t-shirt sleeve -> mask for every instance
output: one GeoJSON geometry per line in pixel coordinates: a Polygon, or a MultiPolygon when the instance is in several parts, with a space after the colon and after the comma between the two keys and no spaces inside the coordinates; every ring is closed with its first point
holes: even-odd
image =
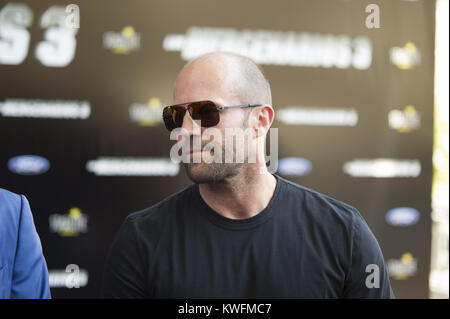
{"type": "Polygon", "coordinates": [[[365,299],[391,299],[395,298],[391,287],[387,270],[381,250],[377,241],[367,224],[357,210],[353,218],[352,229],[351,265],[346,280],[344,291],[344,298],[365,299]]]}
{"type": "Polygon", "coordinates": [[[145,270],[146,269],[143,257],[140,248],[140,244],[137,239],[137,231],[135,222],[132,218],[128,217],[122,225],[111,247],[105,263],[102,290],[101,294],[103,298],[111,298],[138,299],[147,297],[147,290],[145,270]]]}

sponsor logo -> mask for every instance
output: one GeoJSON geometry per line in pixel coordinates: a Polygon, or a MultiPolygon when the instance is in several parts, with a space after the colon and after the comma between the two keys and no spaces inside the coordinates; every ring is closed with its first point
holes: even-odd
{"type": "Polygon", "coordinates": [[[408,133],[419,128],[420,126],[421,119],[419,114],[416,110],[414,106],[408,104],[403,110],[399,110],[395,109],[390,111],[388,115],[388,119],[390,128],[394,129],[402,133],[408,133]]]}
{"type": "Polygon", "coordinates": [[[290,125],[303,125],[326,126],[355,126],[358,121],[358,114],[356,110],[352,109],[323,108],[313,107],[297,107],[293,106],[278,110],[276,118],[282,123],[290,125]]]}
{"type": "Polygon", "coordinates": [[[87,233],[88,229],[88,216],[82,213],[80,209],[76,207],[72,207],[68,212],[68,213],[63,215],[59,214],[53,214],[49,216],[49,228],[51,232],[57,233],[61,236],[66,237],[72,237],[77,236],[81,233],[87,233]]]}
{"type": "Polygon", "coordinates": [[[164,106],[162,104],[159,98],[153,97],[148,100],[147,104],[143,104],[137,103],[132,104],[129,110],[130,119],[135,122],[142,126],[154,126],[158,124],[162,123],[162,114],[164,106]]]}
{"type": "Polygon", "coordinates": [[[286,32],[267,30],[238,30],[230,28],[195,27],[189,28],[185,34],[167,34],[163,41],[163,49],[167,51],[180,51],[182,60],[190,60],[207,53],[215,51],[226,51],[241,54],[249,57],[259,64],[296,66],[301,67],[327,68],[334,67],[343,69],[352,67],[356,69],[368,69],[372,62],[372,42],[368,37],[360,36],[353,38],[347,35],[336,35],[326,34],[286,32]]]}
{"type": "Polygon", "coordinates": [[[132,26],[126,26],[119,32],[109,31],[103,34],[103,47],[113,53],[118,54],[129,54],[140,49],[141,44],[140,41],[141,37],[140,33],[137,33],[132,26]]]}
{"type": "Polygon", "coordinates": [[[11,172],[22,175],[39,175],[44,173],[48,171],[50,167],[50,164],[48,160],[42,157],[34,155],[21,155],[11,158],[8,162],[8,168],[11,172]]]}
{"type": "Polygon", "coordinates": [[[415,224],[419,221],[420,217],[420,213],[416,209],[408,207],[398,207],[392,209],[388,211],[385,217],[388,224],[395,226],[399,226],[403,227],[410,226],[415,224]]]}
{"type": "Polygon", "coordinates": [[[288,158],[283,158],[279,160],[278,165],[278,169],[277,173],[281,175],[290,176],[300,176],[308,174],[312,170],[312,165],[310,161],[304,158],[292,157],[286,157],[288,158]]]}
{"type": "Polygon", "coordinates": [[[71,119],[87,119],[90,115],[91,109],[89,101],[56,100],[10,99],[6,99],[5,101],[0,103],[0,114],[5,117],[37,118],[71,119]]]}
{"type": "Polygon", "coordinates": [[[417,273],[417,259],[413,257],[411,253],[408,252],[403,254],[399,259],[389,259],[387,262],[388,272],[391,277],[396,280],[405,280],[413,276],[417,273]]]}
{"type": "Polygon", "coordinates": [[[390,49],[390,62],[398,68],[403,70],[407,70],[420,65],[421,59],[421,55],[416,46],[413,42],[407,42],[404,47],[394,47],[390,49]]]}
{"type": "Polygon", "coordinates": [[[362,177],[383,178],[406,177],[410,178],[419,176],[421,172],[421,165],[419,160],[404,160],[396,159],[381,158],[377,159],[356,159],[352,161],[344,163],[343,168],[343,172],[353,177],[362,177]]]}
{"type": "Polygon", "coordinates": [[[86,165],[87,171],[100,176],[174,176],[178,175],[180,169],[179,164],[172,162],[170,158],[138,158],[126,157],[122,158],[110,157],[100,157],[97,159],[88,161],[86,165]]]}

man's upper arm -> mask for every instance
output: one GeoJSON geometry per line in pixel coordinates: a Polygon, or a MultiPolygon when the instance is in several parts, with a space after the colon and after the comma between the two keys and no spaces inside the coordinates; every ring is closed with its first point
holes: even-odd
{"type": "Polygon", "coordinates": [[[50,298],[50,292],[47,266],[43,254],[40,240],[35,228],[33,218],[29,204],[25,196],[21,195],[21,206],[19,220],[16,254],[15,253],[11,292],[11,298],[31,298],[35,299],[42,298],[50,298]]]}
{"type": "Polygon", "coordinates": [[[344,298],[377,298],[386,299],[395,298],[390,285],[389,277],[381,250],[375,237],[357,210],[353,219],[352,253],[351,264],[344,291],[344,298]]]}
{"type": "Polygon", "coordinates": [[[111,247],[106,260],[103,277],[102,297],[107,298],[146,298],[148,294],[146,280],[146,268],[139,247],[139,243],[137,239],[136,226],[131,218],[127,218],[122,225],[111,247]]]}

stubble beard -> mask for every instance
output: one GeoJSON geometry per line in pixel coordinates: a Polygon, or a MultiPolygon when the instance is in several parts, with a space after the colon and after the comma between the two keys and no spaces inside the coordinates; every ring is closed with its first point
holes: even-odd
{"type": "MultiPolygon", "coordinates": [[[[243,163],[236,163],[236,152],[237,154],[236,146],[233,142],[233,163],[225,163],[225,157],[226,151],[231,151],[228,149],[226,149],[225,142],[226,141],[222,140],[222,158],[220,163],[213,162],[209,163],[203,162],[203,160],[199,163],[184,163],[185,170],[190,180],[197,184],[208,183],[219,183],[236,176],[240,174],[245,162],[243,163]]],[[[247,116],[242,124],[242,128],[246,128],[247,116]]],[[[214,157],[212,150],[210,156],[214,157]]],[[[244,154],[247,154],[246,149],[244,154]]]]}
{"type": "MultiPolygon", "coordinates": [[[[189,179],[195,183],[201,184],[204,183],[219,183],[224,181],[235,176],[239,175],[244,163],[225,163],[225,147],[222,147],[222,158],[220,163],[213,162],[211,163],[207,163],[202,160],[200,163],[193,163],[192,161],[189,163],[184,163],[185,170],[189,179]]],[[[235,160],[236,149],[233,149],[233,160],[235,160]]],[[[211,157],[215,157],[211,151],[211,157]]]]}
{"type": "Polygon", "coordinates": [[[243,165],[243,163],[203,163],[186,163],[184,164],[188,177],[195,183],[201,184],[204,183],[219,183],[225,180],[236,176],[240,173],[240,169],[243,165]]]}

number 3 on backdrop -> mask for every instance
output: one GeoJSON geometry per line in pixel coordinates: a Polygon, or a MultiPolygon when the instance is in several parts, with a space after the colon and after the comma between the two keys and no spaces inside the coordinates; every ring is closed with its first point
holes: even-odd
{"type": "MultiPolygon", "coordinates": [[[[77,5],[70,4],[66,7],[62,6],[50,6],[42,15],[39,23],[42,29],[46,29],[44,36],[44,40],[37,44],[35,50],[35,57],[44,65],[50,67],[64,67],[70,64],[75,56],[76,42],[75,36],[79,27],[79,9],[77,5]]],[[[21,64],[28,55],[29,48],[30,34],[27,28],[30,27],[33,21],[33,13],[29,7],[25,4],[19,3],[9,3],[0,10],[0,64],[15,65],[21,64]]]]}

